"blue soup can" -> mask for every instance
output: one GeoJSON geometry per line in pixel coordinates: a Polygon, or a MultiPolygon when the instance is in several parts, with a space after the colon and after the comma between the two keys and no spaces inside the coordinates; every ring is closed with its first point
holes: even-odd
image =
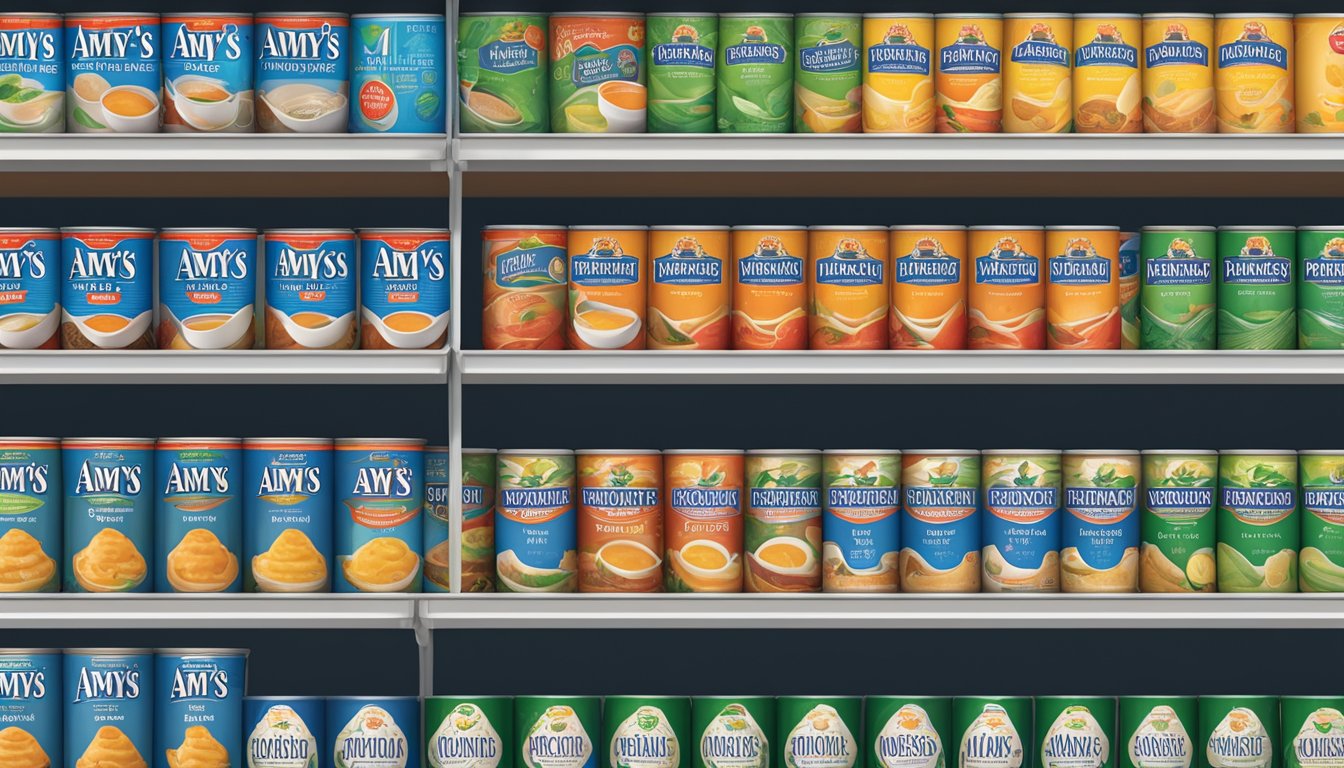
{"type": "Polygon", "coordinates": [[[163,51],[164,130],[168,132],[252,132],[254,112],[252,85],[253,65],[253,21],[251,13],[175,13],[162,17],[163,51]]]}
{"type": "Polygon", "coordinates": [[[351,133],[441,133],[445,131],[445,17],[437,14],[357,14],[352,17],[353,58],[351,72],[352,108],[349,127],[351,133]]]}
{"type": "Polygon", "coordinates": [[[413,349],[442,348],[447,342],[450,301],[450,236],[448,230],[422,229],[363,229],[359,231],[361,270],[361,344],[364,349],[413,349]]]}
{"type": "Polygon", "coordinates": [[[150,592],[153,585],[149,565],[154,553],[153,545],[154,523],[153,440],[140,438],[68,438],[62,441],[62,478],[64,489],[64,585],[67,592],[150,592]]]}
{"type": "Polygon", "coordinates": [[[247,592],[324,592],[330,590],[332,562],[333,481],[332,440],[319,438],[248,438],[244,444],[244,563],[247,592]]]}
{"type": "Polygon", "coordinates": [[[326,700],[326,732],[330,747],[331,764],[337,768],[420,768],[420,703],[416,697],[334,697],[326,700]]]}
{"type": "Polygon", "coordinates": [[[242,550],[241,440],[236,438],[161,438],[157,444],[155,470],[157,486],[156,584],[158,592],[239,592],[241,587],[239,556],[242,550]]]}
{"type": "Polygon", "coordinates": [[[242,766],[241,753],[247,651],[242,649],[160,649],[156,658],[155,680],[158,689],[156,693],[154,768],[176,768],[193,765],[242,766]]]}
{"type": "Polygon", "coordinates": [[[368,439],[336,439],[335,468],[339,525],[334,530],[335,552],[340,565],[336,572],[335,592],[419,592],[421,588],[421,548],[423,540],[424,466],[424,439],[368,439]]]}
{"type": "Polygon", "coordinates": [[[0,82],[7,84],[7,108],[0,110],[0,132],[43,133],[65,131],[64,101],[66,89],[63,20],[58,13],[13,12],[0,14],[0,82]]]}
{"type": "Polygon", "coordinates": [[[155,345],[152,324],[154,304],[154,262],[155,230],[142,228],[79,227],[62,229],[62,347],[68,349],[152,349],[155,345]]]}
{"type": "Polygon", "coordinates": [[[244,701],[245,760],[241,765],[251,768],[319,768],[322,763],[320,759],[321,745],[325,745],[325,700],[321,697],[247,697],[244,701]]]}
{"type": "MultiPolygon", "coordinates": [[[[43,228],[18,228],[0,227],[0,348],[27,349],[54,349],[60,346],[59,330],[61,321],[60,298],[62,284],[61,269],[61,239],[59,230],[43,228]]],[[[5,72],[0,61],[0,73],[5,72]]]]}
{"type": "Polygon", "coordinates": [[[0,649],[0,726],[0,756],[18,756],[21,765],[63,766],[62,691],[62,654],[59,650],[39,649],[0,649]]]}
{"type": "Polygon", "coordinates": [[[0,592],[52,592],[60,589],[60,570],[58,563],[62,555],[62,496],[60,442],[56,438],[0,437],[0,592]]]}
{"type": "Polygon", "coordinates": [[[64,699],[65,765],[149,765],[152,757],[154,723],[153,654],[139,649],[83,648],[66,650],[63,670],[64,699]]]}

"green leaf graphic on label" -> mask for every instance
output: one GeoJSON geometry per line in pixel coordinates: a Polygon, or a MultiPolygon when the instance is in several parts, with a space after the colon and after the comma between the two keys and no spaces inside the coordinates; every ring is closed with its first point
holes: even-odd
{"type": "Polygon", "coordinates": [[[20,515],[30,513],[39,509],[44,505],[42,500],[22,494],[8,493],[0,493],[0,515],[20,515]]]}

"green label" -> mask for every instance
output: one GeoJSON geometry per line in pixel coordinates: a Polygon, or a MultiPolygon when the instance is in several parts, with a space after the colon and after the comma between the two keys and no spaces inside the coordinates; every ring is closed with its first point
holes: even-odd
{"type": "Polygon", "coordinates": [[[861,127],[862,74],[860,65],[862,44],[861,16],[855,15],[818,16],[808,15],[796,17],[794,131],[801,133],[857,133],[861,127]]]}
{"type": "Polygon", "coordinates": [[[715,129],[715,60],[718,43],[718,17],[711,15],[651,15],[646,19],[649,42],[649,86],[648,131],[659,133],[713,133],[715,129]]]}
{"type": "Polygon", "coordinates": [[[465,133],[487,133],[546,132],[549,128],[546,71],[548,53],[546,39],[546,17],[539,15],[476,15],[464,14],[459,21],[458,46],[458,68],[461,130],[465,133]]]}
{"type": "Polygon", "coordinates": [[[1258,231],[1222,229],[1218,234],[1218,349],[1272,350],[1296,348],[1296,288],[1294,284],[1295,231],[1290,229],[1258,231]]]}
{"type": "Polygon", "coordinates": [[[1170,697],[1121,697],[1119,701],[1119,732],[1121,740],[1117,745],[1120,768],[1189,768],[1194,761],[1196,732],[1198,727],[1196,698],[1174,696],[1170,697]]]}
{"type": "Polygon", "coordinates": [[[689,762],[687,733],[690,719],[690,699],[682,697],[650,697],[610,696],[605,699],[603,707],[603,731],[607,744],[607,751],[603,756],[605,768],[687,768],[689,762]]]}
{"type": "Polygon", "coordinates": [[[1344,228],[1332,231],[1304,230],[1298,232],[1297,257],[1299,324],[1299,349],[1344,349],[1344,228]]]}
{"type": "Polygon", "coordinates": [[[1217,491],[1218,457],[1213,454],[1144,454],[1142,470],[1144,489],[1141,504],[1140,588],[1142,592],[1212,592],[1216,587],[1214,497],[1217,491]]]}
{"type": "Polygon", "coordinates": [[[865,727],[869,768],[942,768],[946,767],[951,731],[951,699],[939,697],[907,697],[869,696],[865,702],[865,727]]]}
{"type": "Polygon", "coordinates": [[[861,732],[861,699],[857,697],[786,697],[778,699],[779,748],[783,768],[862,768],[863,760],[857,737],[861,732]]]}
{"type": "Polygon", "coordinates": [[[724,16],[720,18],[717,64],[717,120],[719,133],[790,133],[793,101],[793,39],[794,21],[791,16],[773,17],[724,16]]]}
{"type": "Polygon", "coordinates": [[[1298,505],[1297,456],[1290,454],[1268,454],[1256,455],[1223,453],[1219,460],[1220,481],[1217,520],[1217,578],[1220,592],[1297,592],[1297,552],[1300,539],[1298,505]]]}
{"type": "Polygon", "coordinates": [[[449,697],[431,697],[424,700],[424,713],[426,740],[426,760],[429,768],[513,768],[512,750],[513,706],[509,697],[483,697],[468,699],[449,697]]]}
{"type": "Polygon", "coordinates": [[[1283,697],[1281,705],[1283,732],[1283,760],[1285,768],[1339,768],[1344,762],[1344,697],[1283,697]]]}
{"type": "Polygon", "coordinates": [[[551,17],[552,54],[550,88],[551,130],[556,133],[643,133],[647,128],[647,101],[645,61],[645,25],[642,15],[613,16],[551,17]]]}
{"type": "Polygon", "coordinates": [[[1324,592],[1344,592],[1344,454],[1331,455],[1309,454],[1300,457],[1303,514],[1300,560],[1300,585],[1303,591],[1324,592]]]}
{"type": "Polygon", "coordinates": [[[693,768],[771,768],[770,746],[775,724],[774,713],[775,701],[768,697],[749,697],[735,698],[697,697],[692,704],[692,737],[698,739],[693,768]]]}
{"type": "Polygon", "coordinates": [[[1271,696],[1201,696],[1199,701],[1200,741],[1196,748],[1200,768],[1279,768],[1280,728],[1278,698],[1271,696]]]}
{"type": "MultiPolygon", "coordinates": [[[[462,578],[462,591],[467,592],[495,592],[494,506],[496,458],[493,451],[476,453],[464,452],[462,458],[462,578]]],[[[430,567],[431,558],[427,555],[426,569],[430,567]]]]}
{"type": "Polygon", "coordinates": [[[953,702],[953,738],[957,739],[956,764],[961,768],[1021,768],[1032,765],[1033,721],[1033,703],[1030,697],[956,697],[953,702]]]}
{"type": "Polygon", "coordinates": [[[746,592],[819,591],[821,575],[820,560],[821,470],[819,454],[748,454],[745,460],[748,498],[745,503],[745,546],[747,557],[746,592]]]}
{"type": "Polygon", "coordinates": [[[1114,732],[1116,720],[1116,703],[1114,698],[1096,697],[1038,697],[1036,701],[1036,741],[1039,746],[1038,768],[1111,768],[1115,765],[1114,732]]]}
{"type": "Polygon", "coordinates": [[[1214,280],[1216,234],[1211,231],[1145,230],[1142,237],[1140,275],[1142,283],[1140,294],[1141,315],[1140,328],[1143,349],[1214,349],[1217,298],[1214,280]]]}

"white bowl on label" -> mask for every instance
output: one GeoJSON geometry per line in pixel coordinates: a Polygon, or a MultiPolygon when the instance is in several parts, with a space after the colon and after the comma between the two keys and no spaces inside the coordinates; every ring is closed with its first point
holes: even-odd
{"type": "Polygon", "coordinates": [[[293,82],[260,94],[261,99],[280,123],[294,132],[305,133],[339,133],[345,130],[348,111],[348,98],[343,94],[310,84],[293,82]]]}
{"type": "Polygon", "coordinates": [[[174,101],[176,111],[188,125],[202,131],[214,131],[232,126],[237,120],[241,102],[238,93],[230,91],[228,83],[222,80],[194,75],[185,75],[171,81],[166,81],[166,86],[174,101]],[[193,89],[209,90],[228,94],[226,99],[210,101],[193,100],[190,95],[193,89]]]}

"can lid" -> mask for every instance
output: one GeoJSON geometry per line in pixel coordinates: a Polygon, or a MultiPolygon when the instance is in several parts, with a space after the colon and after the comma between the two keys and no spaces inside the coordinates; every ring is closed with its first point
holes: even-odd
{"type": "Polygon", "coordinates": [[[354,236],[354,230],[347,228],[283,228],[281,229],[267,229],[263,231],[263,235],[308,235],[329,234],[354,236]]]}
{"type": "Polygon", "coordinates": [[[136,227],[110,227],[90,226],[88,227],[63,227],[59,229],[63,233],[77,234],[82,233],[139,233],[152,234],[158,231],[154,228],[136,227]]]}
{"type": "Polygon", "coordinates": [[[1218,227],[1218,231],[1235,232],[1254,232],[1258,231],[1273,232],[1291,232],[1296,231],[1296,228],[1291,226],[1275,225],[1254,226],[1252,225],[1230,225],[1218,227]]]}
{"type": "Polygon", "coordinates": [[[498,454],[516,454],[540,456],[573,456],[575,451],[567,449],[499,449],[498,454]]]}
{"type": "Polygon", "coordinates": [[[349,14],[341,12],[309,11],[295,11],[260,12],[256,14],[256,19],[266,18],[289,17],[334,18],[348,18],[349,14]]]}
{"type": "Polygon", "coordinates": [[[26,233],[50,235],[60,234],[60,228],[40,227],[0,227],[0,234],[21,234],[26,233]]]}
{"type": "Polygon", "coordinates": [[[885,19],[900,19],[904,18],[917,19],[923,19],[932,18],[935,14],[924,12],[910,12],[906,13],[900,12],[880,12],[876,13],[864,13],[862,18],[885,19]]]}
{"type": "Polygon", "coordinates": [[[567,228],[571,231],[647,231],[650,227],[641,225],[597,225],[590,224],[586,225],[572,225],[567,228]]]}
{"type": "Polygon", "coordinates": [[[635,12],[587,11],[589,12],[560,12],[548,14],[552,18],[584,18],[588,17],[605,18],[643,18],[644,14],[635,12]]]}
{"type": "Polygon", "coordinates": [[[894,449],[859,448],[857,449],[826,449],[822,450],[822,454],[827,455],[848,455],[852,454],[873,455],[886,455],[896,457],[901,456],[901,451],[894,449]]]}
{"type": "Polygon", "coordinates": [[[497,449],[489,448],[462,448],[462,455],[490,455],[498,453],[497,449]]]}
{"type": "Polygon", "coordinates": [[[734,231],[767,231],[771,230],[790,231],[804,231],[808,228],[800,225],[735,225],[730,228],[734,231]]]}
{"type": "Polygon", "coordinates": [[[144,656],[148,657],[153,655],[153,649],[122,647],[78,647],[64,649],[63,653],[67,655],[115,655],[120,656],[127,655],[144,656]]]}
{"type": "Polygon", "coordinates": [[[446,445],[426,445],[424,449],[426,453],[446,453],[450,452],[450,447],[446,445]]]}
{"type": "Polygon", "coordinates": [[[1218,228],[1211,226],[1187,226],[1159,225],[1157,226],[1146,226],[1141,229],[1141,232],[1179,232],[1184,231],[1207,232],[1215,232],[1218,228]]]}
{"type": "Polygon", "coordinates": [[[518,224],[516,225],[488,225],[482,228],[486,231],[513,230],[553,230],[563,232],[567,229],[565,225],[560,225],[556,224],[550,225],[540,225],[518,224]]]}
{"type": "Polygon", "coordinates": [[[645,17],[703,17],[712,18],[717,16],[718,14],[714,12],[703,12],[688,11],[684,12],[655,12],[647,13],[645,17]]]}
{"type": "Polygon", "coordinates": [[[822,451],[814,449],[748,449],[746,454],[753,455],[795,455],[799,454],[808,455],[820,455],[822,451]]]}
{"type": "Polygon", "coordinates": [[[137,445],[152,446],[155,442],[155,438],[121,437],[79,437],[69,438],[70,437],[61,439],[62,445],[93,445],[109,443],[127,443],[137,445]]]}
{"type": "Polygon", "coordinates": [[[648,227],[650,231],[675,231],[684,230],[693,231],[697,230],[702,231],[728,231],[730,227],[726,225],[657,225],[648,227]]]}
{"type": "Polygon", "coordinates": [[[851,226],[843,225],[815,225],[807,227],[810,231],[888,231],[888,227],[877,225],[855,225],[851,226]]]}
{"type": "Polygon", "coordinates": [[[1074,19],[1095,19],[1100,18],[1137,19],[1141,18],[1141,14],[1135,13],[1083,13],[1074,15],[1074,19]]]}
{"type": "Polygon", "coordinates": [[[1219,451],[1220,455],[1276,455],[1293,456],[1297,455],[1297,451],[1293,450],[1275,449],[1223,449],[1219,451]]]}
{"type": "Polygon", "coordinates": [[[1146,13],[1141,15],[1144,20],[1155,19],[1169,19],[1188,18],[1209,19],[1213,19],[1213,14],[1207,13],[1191,13],[1169,12],[1161,13],[1146,13]]]}
{"type": "Polygon", "coordinates": [[[745,451],[738,449],[666,449],[662,451],[664,455],[707,455],[711,456],[716,455],[743,455],[745,451]]]}
{"type": "Polygon", "coordinates": [[[162,14],[165,21],[171,18],[192,18],[209,19],[213,18],[242,19],[246,19],[250,21],[253,17],[252,13],[232,12],[180,11],[182,12],[169,12],[162,14]]]}
{"type": "Polygon", "coordinates": [[[161,444],[170,443],[220,442],[242,444],[242,438],[228,437],[160,437],[156,441],[161,444]]]}
{"type": "Polygon", "coordinates": [[[652,449],[579,449],[574,451],[574,455],[604,455],[608,454],[617,455],[661,455],[661,451],[652,449]]]}
{"type": "Polygon", "coordinates": [[[0,437],[0,445],[38,442],[58,444],[61,442],[61,438],[51,437],[15,436],[0,437]]]}
{"type": "Polygon", "coordinates": [[[464,11],[460,13],[460,17],[483,17],[506,16],[530,16],[539,17],[544,20],[546,14],[540,12],[530,11],[518,11],[464,11]]]}
{"type": "Polygon", "coordinates": [[[445,18],[443,14],[421,13],[359,13],[351,15],[351,19],[364,19],[373,18],[403,20],[441,20],[445,18]]]}
{"type": "Polygon", "coordinates": [[[967,231],[966,225],[892,225],[888,228],[892,231],[967,231]]]}
{"type": "Polygon", "coordinates": [[[400,228],[388,227],[367,227],[357,229],[358,234],[362,237],[377,235],[381,233],[394,234],[412,234],[417,233],[436,234],[442,234],[446,236],[450,234],[450,230],[446,228],[424,227],[404,227],[400,228]]]}
{"type": "Polygon", "coordinates": [[[1239,19],[1248,18],[1252,19],[1263,18],[1276,18],[1289,19],[1293,18],[1293,14],[1289,13],[1250,13],[1245,12],[1241,13],[1234,13],[1216,14],[1216,19],[1239,19]]]}
{"type": "Polygon", "coordinates": [[[237,227],[172,227],[160,229],[160,236],[164,237],[174,234],[210,234],[217,233],[240,234],[249,234],[254,235],[258,232],[255,228],[237,227]]]}
{"type": "Polygon", "coordinates": [[[1052,225],[1045,227],[1046,231],[1069,231],[1073,230],[1084,231],[1090,230],[1097,231],[1119,231],[1119,226],[1101,225],[1052,225]]]}
{"type": "Polygon", "coordinates": [[[412,445],[422,447],[428,442],[426,440],[417,438],[339,438],[334,441],[336,446],[343,446],[364,445],[368,444],[377,445],[402,446],[412,445]]]}
{"type": "Polygon", "coordinates": [[[123,11],[119,12],[84,12],[68,13],[64,14],[65,18],[70,19],[95,18],[106,17],[110,18],[139,17],[156,18],[161,15],[156,12],[132,12],[123,11]]]}
{"type": "Polygon", "coordinates": [[[992,13],[957,12],[955,13],[941,13],[935,14],[935,19],[998,19],[1002,18],[1002,14],[992,13]]]}
{"type": "Polygon", "coordinates": [[[1344,13],[1335,13],[1318,12],[1314,13],[1300,13],[1295,15],[1295,19],[1309,19],[1313,18],[1336,19],[1344,19],[1344,13]]]}
{"type": "Polygon", "coordinates": [[[1339,456],[1344,457],[1344,449],[1333,450],[1325,449],[1310,449],[1306,450],[1298,450],[1298,456],[1339,456]]]}
{"type": "Polygon", "coordinates": [[[251,653],[249,649],[231,648],[158,648],[155,653],[169,655],[192,656],[247,656],[251,653]]]}
{"type": "Polygon", "coordinates": [[[1058,455],[1062,454],[1062,450],[1050,449],[987,449],[981,451],[981,454],[986,456],[995,455],[1058,455]]]}
{"type": "MultiPolygon", "coordinates": [[[[1318,232],[1323,231],[1336,232],[1340,232],[1344,233],[1344,225],[1340,225],[1338,226],[1303,226],[1297,227],[1298,231],[1305,231],[1318,232]]],[[[1344,18],[1344,14],[1342,14],[1340,18],[1344,18]]]]}
{"type": "Polygon", "coordinates": [[[1022,12],[1018,13],[1007,13],[1003,14],[1003,19],[1024,19],[1047,18],[1059,18],[1068,19],[1073,17],[1073,14],[1067,13],[1031,12],[1022,12]]]}
{"type": "MultiPolygon", "coordinates": [[[[21,11],[19,12],[0,12],[0,18],[51,19],[57,19],[61,18],[61,14],[44,12],[21,11]]],[[[73,16],[76,14],[69,14],[73,16]]]]}
{"type": "Polygon", "coordinates": [[[283,444],[291,444],[321,446],[330,447],[334,441],[329,438],[299,437],[250,437],[244,439],[244,446],[247,447],[255,445],[259,446],[283,444]]]}
{"type": "Polygon", "coordinates": [[[853,13],[837,12],[833,13],[819,12],[794,13],[795,18],[848,18],[859,19],[862,15],[858,13],[853,13]]]}
{"type": "Polygon", "coordinates": [[[794,14],[771,12],[770,13],[762,12],[753,13],[749,12],[734,12],[730,13],[720,13],[720,18],[793,18],[794,14]]]}
{"type": "Polygon", "coordinates": [[[1136,450],[1124,449],[1109,450],[1105,449],[1065,449],[1063,453],[1067,455],[1102,456],[1122,455],[1127,456],[1136,456],[1140,455],[1140,451],[1136,450]]]}
{"type": "Polygon", "coordinates": [[[4,648],[0,650],[0,656],[34,655],[37,654],[62,654],[62,649],[44,648],[4,648]]]}
{"type": "Polygon", "coordinates": [[[971,231],[1043,231],[1045,227],[1037,225],[972,225],[967,228],[971,231]]]}
{"type": "Polygon", "coordinates": [[[286,701],[323,701],[328,697],[318,696],[245,696],[243,701],[275,701],[279,702],[286,701]]]}
{"type": "Polygon", "coordinates": [[[952,449],[944,448],[930,449],[906,448],[901,450],[904,455],[918,454],[929,455],[959,455],[978,456],[982,452],[978,449],[952,449]]]}
{"type": "Polygon", "coordinates": [[[1180,455],[1184,454],[1193,455],[1207,455],[1216,456],[1219,452],[1215,450],[1203,449],[1147,449],[1140,451],[1141,455],[1180,455]]]}
{"type": "Polygon", "coordinates": [[[324,698],[329,701],[352,701],[385,702],[418,702],[418,697],[412,696],[329,696],[324,698]]]}

